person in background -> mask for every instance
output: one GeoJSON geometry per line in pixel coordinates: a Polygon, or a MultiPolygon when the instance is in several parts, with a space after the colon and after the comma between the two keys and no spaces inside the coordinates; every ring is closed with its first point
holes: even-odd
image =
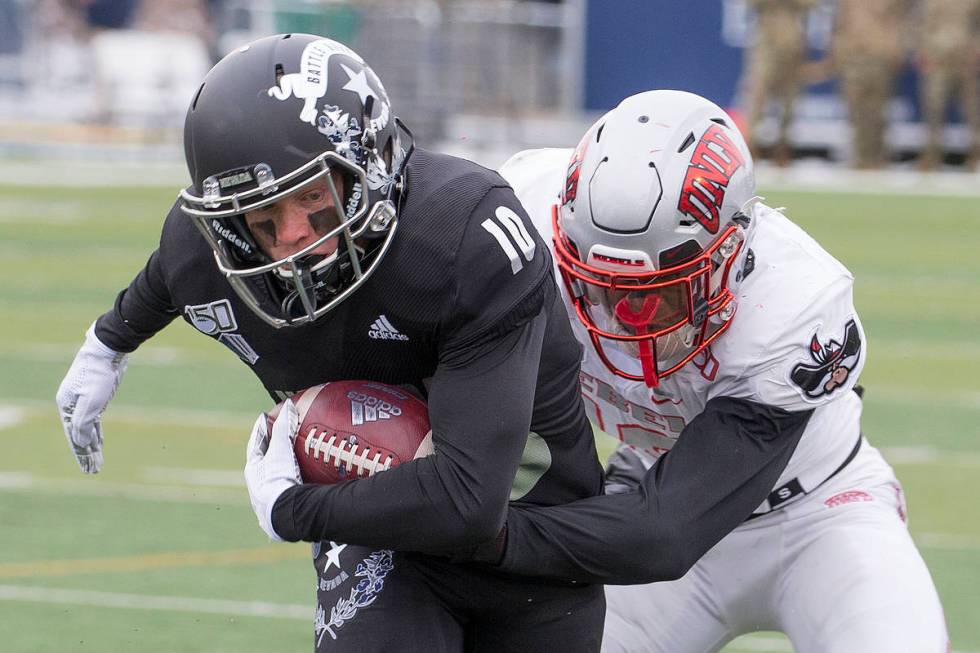
{"type": "Polygon", "coordinates": [[[203,0],[142,0],[136,10],[133,23],[134,28],[150,32],[167,32],[193,36],[210,49],[216,40],[209,4],[203,0]]]}
{"type": "Polygon", "coordinates": [[[802,67],[806,57],[805,19],[810,9],[817,4],[817,0],[748,0],[748,4],[757,14],[757,27],[747,57],[745,74],[747,115],[746,120],[747,138],[750,149],[757,158],[760,152],[757,129],[769,100],[775,100],[779,108],[778,135],[773,148],[773,157],[778,166],[786,166],[792,158],[792,151],[788,136],[796,100],[803,84],[802,67]]]}
{"type": "Polygon", "coordinates": [[[879,168],[888,160],[885,140],[888,103],[892,96],[894,79],[903,61],[903,31],[905,27],[906,0],[839,0],[834,23],[831,51],[832,67],[839,78],[847,109],[854,151],[852,165],[859,169],[879,168]]]}
{"type": "Polygon", "coordinates": [[[921,75],[920,88],[922,113],[927,126],[926,141],[919,163],[921,169],[933,170],[943,161],[942,134],[946,108],[957,91],[962,119],[969,131],[966,153],[966,167],[975,170],[980,150],[980,89],[977,84],[980,71],[980,0],[922,0],[922,28],[916,62],[921,75]]]}

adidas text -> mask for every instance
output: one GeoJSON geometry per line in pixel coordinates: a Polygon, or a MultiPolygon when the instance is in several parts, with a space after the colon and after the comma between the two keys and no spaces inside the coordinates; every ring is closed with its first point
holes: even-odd
{"type": "Polygon", "coordinates": [[[380,315],[372,324],[368,332],[368,336],[373,339],[389,340],[408,341],[409,337],[399,332],[388,320],[385,315],[380,315]]]}

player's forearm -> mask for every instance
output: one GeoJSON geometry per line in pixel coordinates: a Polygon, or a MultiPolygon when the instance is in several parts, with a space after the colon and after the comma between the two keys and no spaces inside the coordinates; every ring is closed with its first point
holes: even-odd
{"type": "MultiPolygon", "coordinates": [[[[511,573],[607,584],[638,584],[674,580],[683,576],[699,558],[747,517],[753,509],[744,502],[716,505],[699,515],[671,511],[657,495],[642,489],[636,492],[589,498],[575,503],[548,509],[529,506],[513,507],[508,515],[505,553],[499,568],[511,573]]],[[[761,481],[748,495],[762,499],[772,486],[761,481]]],[[[648,474],[647,484],[656,485],[654,466],[648,474]]]]}
{"type": "Polygon", "coordinates": [[[283,539],[291,541],[332,540],[352,544],[437,553],[468,547],[491,538],[502,528],[507,504],[507,484],[498,480],[489,487],[475,488],[471,481],[464,486],[457,472],[446,470],[443,461],[432,458],[415,461],[370,478],[338,485],[300,485],[285,491],[276,502],[273,512],[273,528],[283,539]]]}
{"type": "Polygon", "coordinates": [[[809,419],[810,412],[790,413],[738,400],[723,398],[712,400],[704,414],[690,424],[672,451],[646,472],[636,492],[589,498],[557,507],[513,506],[508,514],[506,546],[500,565],[502,570],[514,573],[610,584],[636,584],[680,578],[706,552],[752,513],[770,492],[788,462],[809,419]]]}
{"type": "Polygon", "coordinates": [[[544,312],[526,324],[461,354],[467,364],[441,366],[430,382],[428,407],[436,454],[365,479],[333,486],[300,486],[286,491],[273,508],[273,527],[286,540],[329,540],[438,554],[463,549],[493,538],[503,525],[511,488],[528,436],[540,350],[547,319],[544,312]]]}

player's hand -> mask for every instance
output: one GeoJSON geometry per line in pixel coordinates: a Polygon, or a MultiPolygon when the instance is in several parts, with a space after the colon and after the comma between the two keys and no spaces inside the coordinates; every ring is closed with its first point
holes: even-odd
{"type": "Polygon", "coordinates": [[[285,400],[272,428],[271,439],[268,430],[266,413],[260,414],[254,425],[248,445],[244,474],[252,507],[264,532],[274,540],[283,541],[272,527],[272,510],[279,496],[288,488],[301,483],[300,472],[292,445],[298,431],[298,414],[292,401],[285,400]]]}
{"type": "Polygon", "coordinates": [[[57,392],[56,401],[66,437],[82,471],[86,473],[99,473],[103,463],[103,437],[101,419],[127,368],[127,355],[110,349],[95,337],[94,324],[86,331],[84,343],[77,353],[57,392]]]}

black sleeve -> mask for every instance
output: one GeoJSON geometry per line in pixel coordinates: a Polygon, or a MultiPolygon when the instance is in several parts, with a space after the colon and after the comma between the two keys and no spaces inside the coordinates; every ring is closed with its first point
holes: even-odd
{"type": "Polygon", "coordinates": [[[512,573],[609,584],[637,584],[681,578],[700,557],[751,514],[767,496],[787,464],[813,411],[791,412],[741,399],[721,397],[710,400],[703,412],[685,427],[675,447],[648,470],[636,492],[593,497],[556,507],[512,505],[507,516],[506,544],[499,568],[512,573]]]}
{"type": "Polygon", "coordinates": [[[524,448],[532,412],[534,389],[546,320],[544,312],[521,327],[482,345],[466,359],[442,364],[431,381],[428,406],[437,454],[403,464],[376,476],[337,485],[302,485],[286,490],[273,507],[273,527],[285,540],[333,540],[348,543],[436,553],[469,546],[495,537],[504,523],[510,489],[524,448]]]}
{"type": "Polygon", "coordinates": [[[428,409],[436,453],[369,478],[333,486],[302,485],[286,491],[274,506],[273,527],[285,540],[330,540],[348,543],[438,553],[479,543],[497,535],[504,522],[511,488],[529,433],[544,334],[555,291],[549,254],[538,236],[528,229],[529,220],[509,187],[494,186],[477,202],[460,237],[452,270],[446,270],[452,281],[439,336],[438,365],[428,387],[428,409]]]}
{"type": "Polygon", "coordinates": [[[552,262],[547,246],[533,227],[529,218],[509,186],[491,187],[477,205],[458,245],[454,262],[452,296],[443,319],[444,329],[439,355],[440,359],[454,358],[460,366],[481,341],[491,340],[525,322],[539,312],[542,306],[549,306],[556,292],[552,271],[552,262]]]}
{"type": "Polygon", "coordinates": [[[100,341],[113,350],[120,352],[132,352],[142,343],[164,328],[178,315],[178,311],[174,306],[162,271],[160,250],[156,250],[150,257],[145,267],[141,270],[128,287],[119,293],[112,309],[98,318],[96,325],[96,334],[100,341]]]}

